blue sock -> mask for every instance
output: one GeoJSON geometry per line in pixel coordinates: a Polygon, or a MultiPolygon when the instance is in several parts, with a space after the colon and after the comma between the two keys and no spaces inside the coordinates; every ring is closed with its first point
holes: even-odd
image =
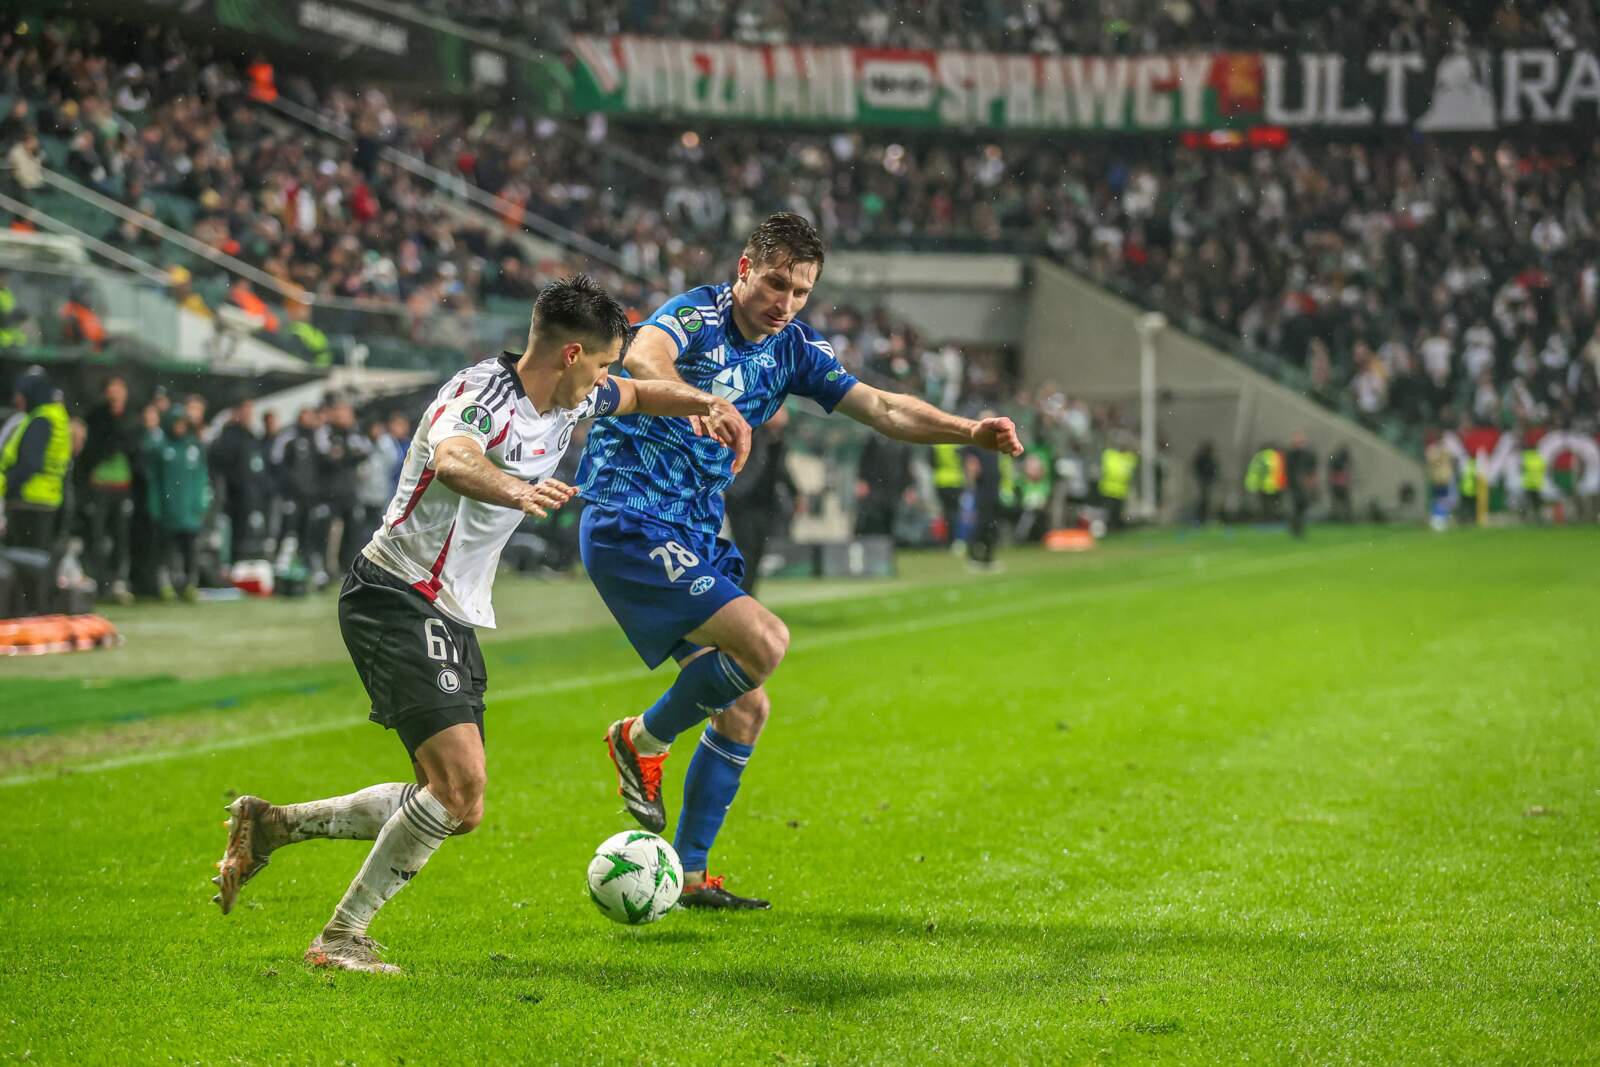
{"type": "Polygon", "coordinates": [[[645,731],[664,744],[670,744],[679,734],[732,704],[739,696],[755,687],[741,668],[721,650],[714,650],[695,659],[682,669],[674,684],[643,716],[645,731]]]}
{"type": "Polygon", "coordinates": [[[753,746],[729,740],[708,725],[691,760],[685,779],[684,801],[675,837],[674,846],[686,871],[703,871],[707,869],[708,854],[739,788],[741,774],[753,751],[753,746]]]}

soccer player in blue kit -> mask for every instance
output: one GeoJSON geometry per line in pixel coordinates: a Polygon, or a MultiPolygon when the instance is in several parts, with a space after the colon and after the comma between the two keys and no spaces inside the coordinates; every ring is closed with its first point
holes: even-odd
{"type": "MultiPolygon", "coordinates": [[[[687,770],[675,844],[685,870],[684,907],[759,910],[769,902],[736,895],[707,873],[708,856],[771,709],[763,685],[788,650],[789,635],[783,621],[739,588],[745,564],[734,544],[719,537],[724,515],[722,496],[744,456],[716,439],[744,441],[745,428],[707,425],[736,417],[725,410],[694,420],[635,415],[594,424],[577,478],[588,504],[580,526],[581,552],[587,573],[640,656],[652,669],[671,657],[681,665],[677,680],[646,712],[613,723],[605,736],[627,809],[649,831],[666,828],[660,767],[677,736],[710,718],[687,770]]],[[[639,327],[623,365],[634,378],[680,380],[729,401],[750,426],[762,425],[794,394],[845,414],[887,436],[911,443],[963,443],[1017,456],[1023,449],[1013,422],[1003,417],[974,420],[954,416],[910,395],[885,392],[858,381],[839,364],[826,338],[796,318],[809,299],[824,263],[824,242],[810,222],[795,214],[780,212],[760,223],[742,251],[735,282],[698,287],[669,300],[639,327]]]]}

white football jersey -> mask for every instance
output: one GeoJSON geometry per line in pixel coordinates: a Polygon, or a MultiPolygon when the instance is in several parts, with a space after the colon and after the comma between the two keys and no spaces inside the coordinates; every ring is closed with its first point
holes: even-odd
{"type": "Polygon", "coordinates": [[[472,627],[494,627],[491,591],[502,550],[525,516],[520,510],[489,504],[461,496],[436,478],[432,457],[441,441],[462,436],[480,445],[496,467],[532,484],[552,475],[571,440],[578,420],[611,414],[618,403],[618,389],[609,379],[590,393],[577,408],[537,413],[514,370],[518,356],[507,354],[460,371],[445,384],[423,414],[413,438],[395,494],[377,531],[363,551],[368,560],[408,582],[447,616],[472,627]]]}

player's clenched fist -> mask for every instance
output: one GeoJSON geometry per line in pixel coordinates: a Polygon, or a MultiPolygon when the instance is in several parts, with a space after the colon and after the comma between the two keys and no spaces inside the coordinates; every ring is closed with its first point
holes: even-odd
{"type": "Polygon", "coordinates": [[[551,478],[535,483],[527,484],[521,494],[518,503],[524,513],[540,518],[546,518],[549,512],[557,510],[578,493],[576,489],[558,480],[551,478]]]}
{"type": "Polygon", "coordinates": [[[985,449],[1017,457],[1024,451],[1019,435],[1012,420],[1005,417],[991,417],[980,420],[971,432],[974,444],[985,449]]]}

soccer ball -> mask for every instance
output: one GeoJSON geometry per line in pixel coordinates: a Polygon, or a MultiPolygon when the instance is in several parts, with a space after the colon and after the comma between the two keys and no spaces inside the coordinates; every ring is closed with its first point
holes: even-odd
{"type": "Polygon", "coordinates": [[[588,891],[591,899],[603,915],[616,922],[631,925],[647,924],[658,920],[676,904],[681,893],[683,874],[679,858],[671,844],[656,834],[641,830],[617,833],[598,846],[587,872],[588,891]]]}

